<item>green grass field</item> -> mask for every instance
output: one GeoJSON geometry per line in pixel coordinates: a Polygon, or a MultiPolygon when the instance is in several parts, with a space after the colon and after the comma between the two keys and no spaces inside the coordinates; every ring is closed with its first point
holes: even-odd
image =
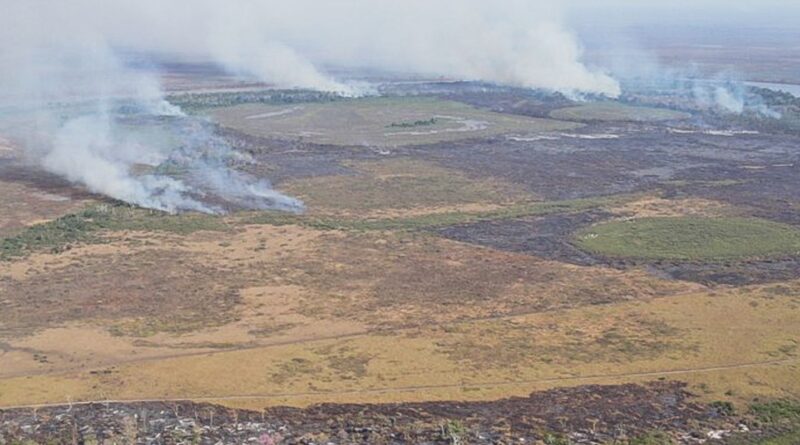
{"type": "Polygon", "coordinates": [[[576,234],[575,241],[578,246],[588,251],[609,257],[660,260],[701,260],[710,261],[793,255],[800,254],[800,230],[790,226],[755,218],[724,218],[671,217],[667,218],[646,218],[605,223],[585,229],[576,234]]]}
{"type": "Polygon", "coordinates": [[[624,121],[651,122],[688,119],[691,116],[687,113],[667,109],[646,107],[631,106],[615,102],[602,102],[600,103],[590,103],[583,105],[555,110],[550,113],[551,118],[572,121],[624,121]]]}

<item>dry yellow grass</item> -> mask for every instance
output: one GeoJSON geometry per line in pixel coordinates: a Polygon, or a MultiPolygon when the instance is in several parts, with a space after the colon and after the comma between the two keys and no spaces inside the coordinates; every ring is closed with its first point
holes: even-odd
{"type": "Polygon", "coordinates": [[[415,160],[396,158],[379,161],[348,162],[344,165],[353,170],[353,175],[343,175],[325,176],[295,180],[282,184],[282,189],[304,201],[311,214],[328,214],[363,218],[406,217],[455,211],[480,211],[493,210],[520,200],[531,201],[534,196],[502,181],[471,178],[456,170],[441,167],[431,163],[415,160]]]}
{"type": "Polygon", "coordinates": [[[658,196],[646,196],[641,199],[628,202],[623,205],[610,208],[611,212],[627,218],[677,217],[688,216],[697,216],[710,217],[729,216],[735,214],[735,209],[725,203],[699,198],[666,199],[658,196]]]}
{"type": "Polygon", "coordinates": [[[100,398],[129,399],[152,398],[221,398],[238,395],[224,403],[239,406],[282,404],[301,405],[314,402],[399,401],[446,398],[488,399],[556,386],[653,380],[659,377],[689,381],[693,390],[708,400],[723,398],[745,401],[761,395],[800,395],[800,382],[793,378],[799,366],[795,346],[800,338],[795,328],[800,321],[796,297],[778,299],[761,287],[715,294],[703,293],[519,316],[498,320],[456,323],[445,326],[405,330],[340,339],[182,357],[117,366],[109,374],[69,373],[65,375],[0,380],[0,400],[6,405],[100,398]],[[464,361],[464,355],[452,356],[452,344],[491,344],[495,351],[493,361],[483,368],[464,361]],[[529,332],[533,346],[530,351],[518,350],[520,343],[503,341],[517,332],[529,332]],[[601,344],[591,340],[612,327],[617,334],[601,344]],[[540,353],[544,351],[567,351],[552,361],[540,353]],[[662,336],[657,344],[642,334],[662,336]],[[628,342],[642,342],[633,349],[627,349],[628,342]],[[657,334],[645,328],[652,325],[659,326],[657,334]]]}

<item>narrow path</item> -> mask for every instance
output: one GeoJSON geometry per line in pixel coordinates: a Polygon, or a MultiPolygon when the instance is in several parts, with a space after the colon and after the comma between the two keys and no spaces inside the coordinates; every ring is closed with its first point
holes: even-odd
{"type": "Polygon", "coordinates": [[[786,364],[800,364],[800,358],[787,359],[691,368],[629,373],[596,374],[581,376],[559,377],[529,380],[485,382],[470,384],[457,384],[423,385],[357,390],[286,393],[274,393],[239,395],[208,397],[210,396],[152,399],[122,399],[90,400],[86,401],[6,406],[0,406],[0,410],[25,409],[34,409],[54,407],[99,404],[148,403],[189,401],[198,402],[215,402],[245,400],[261,400],[292,397],[303,397],[349,395],[389,394],[427,390],[467,388],[489,388],[567,382],[589,382],[595,380],[622,378],[657,377],[662,377],[685,374],[693,374],[743,369],[786,364]]]}

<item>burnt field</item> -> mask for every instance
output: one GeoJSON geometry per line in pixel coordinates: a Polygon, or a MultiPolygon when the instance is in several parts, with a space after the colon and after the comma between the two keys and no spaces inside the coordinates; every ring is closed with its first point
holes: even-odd
{"type": "Polygon", "coordinates": [[[454,402],[377,405],[318,405],[304,409],[277,407],[258,412],[223,408],[219,406],[181,401],[125,404],[113,403],[30,409],[0,410],[0,428],[7,441],[63,442],[120,441],[127,443],[212,443],[310,444],[314,443],[415,444],[486,443],[533,443],[559,440],[575,444],[608,443],[619,441],[678,438],[684,443],[700,442],[716,435],[720,437],[733,435],[747,427],[742,421],[752,424],[752,420],[737,416],[725,405],[707,405],[696,403],[680,384],[667,382],[644,385],[594,386],[555,390],[491,402],[454,402]],[[671,431],[670,435],[658,431],[671,431]]]}
{"type": "MultiPolygon", "coordinates": [[[[463,137],[446,143],[389,146],[357,145],[318,145],[300,138],[260,137],[225,128],[226,135],[235,141],[237,147],[258,156],[261,164],[271,167],[271,172],[278,182],[285,178],[345,173],[341,161],[357,159],[387,159],[402,157],[430,160],[443,166],[461,169],[474,177],[499,178],[523,187],[546,200],[569,199],[629,192],[661,191],[670,196],[688,195],[723,201],[753,209],[762,217],[796,223],[799,214],[793,206],[800,180],[797,147],[800,135],[760,133],[743,127],[716,128],[706,125],[701,113],[689,119],[669,120],[660,124],[626,121],[624,116],[616,116],[614,122],[588,122],[582,128],[552,131],[532,128],[529,135],[523,131],[506,129],[504,135],[485,138],[465,133],[463,137]],[[305,161],[305,168],[293,166],[305,161]]],[[[508,99],[502,94],[484,94],[479,104],[487,109],[525,115],[549,115],[550,104],[536,104],[544,109],[537,113],[530,111],[531,103],[520,109],[501,106],[508,99]]],[[[461,99],[468,103],[478,102],[469,96],[461,99]]],[[[451,94],[444,97],[455,101],[460,97],[451,94]]],[[[632,120],[638,112],[635,107],[630,110],[632,120]]]]}
{"type": "MultiPolygon", "coordinates": [[[[618,113],[611,115],[606,122],[589,119],[583,127],[566,131],[511,132],[486,138],[476,137],[425,145],[383,147],[318,145],[297,139],[292,141],[245,135],[229,129],[225,130],[239,145],[259,159],[258,165],[270,167],[260,172],[271,174],[278,182],[306,177],[360,175],[347,164],[351,161],[390,162],[394,159],[420,160],[463,172],[475,180],[504,181],[540,200],[567,200],[624,195],[657,195],[667,200],[708,203],[726,207],[726,215],[750,216],[795,225],[800,221],[797,193],[800,188],[800,136],[789,134],[769,134],[735,125],[720,129],[705,123],[703,113],[662,122],[635,122],[618,113]]],[[[486,221],[437,229],[437,233],[452,239],[584,265],[601,263],[616,267],[645,265],[675,278],[711,284],[748,284],[792,279],[798,273],[798,260],[792,255],[774,259],[750,258],[746,261],[709,264],[701,262],[647,262],[613,259],[589,254],[576,248],[571,237],[576,230],[607,219],[630,217],[629,213],[590,212],[585,213],[486,221]]],[[[455,93],[449,88],[444,97],[501,112],[542,117],[565,105],[563,100],[523,98],[511,105],[512,93],[478,94],[473,92],[455,93]]],[[[719,123],[717,115],[708,117],[709,122],[719,123]]],[[[636,115],[639,111],[634,107],[624,111],[636,115]]]]}

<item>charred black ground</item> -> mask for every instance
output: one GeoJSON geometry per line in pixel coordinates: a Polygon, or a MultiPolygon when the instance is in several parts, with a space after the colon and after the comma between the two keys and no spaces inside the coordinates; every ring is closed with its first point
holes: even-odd
{"type": "Polygon", "coordinates": [[[695,403],[680,383],[659,382],[645,385],[594,386],[555,390],[492,402],[438,402],[386,405],[317,405],[306,409],[272,408],[259,412],[230,409],[219,406],[186,402],[139,403],[124,404],[114,403],[0,411],[0,431],[7,442],[34,441],[38,443],[82,443],[112,441],[175,443],[277,443],[449,444],[454,442],[484,444],[507,443],[534,443],[538,441],[569,440],[576,444],[605,443],[642,438],[669,430],[671,437],[703,439],[707,429],[737,429],[739,419],[721,405],[706,405],[695,403]]]}

